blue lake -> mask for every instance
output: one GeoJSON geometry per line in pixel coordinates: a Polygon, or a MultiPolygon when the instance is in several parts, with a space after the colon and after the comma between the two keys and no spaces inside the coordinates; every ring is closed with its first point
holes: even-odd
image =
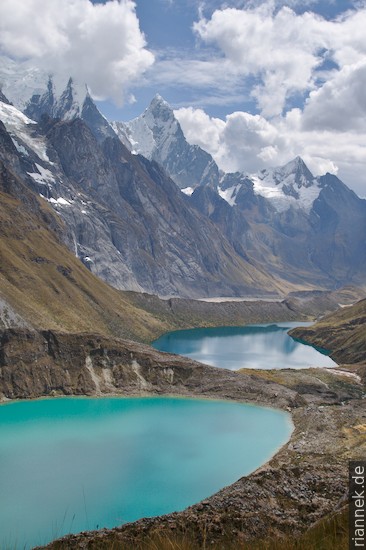
{"type": "Polygon", "coordinates": [[[241,368],[264,369],[271,369],[321,367],[333,367],[337,365],[325,352],[321,352],[313,347],[296,341],[287,334],[289,328],[311,324],[299,322],[295,323],[284,323],[268,325],[257,325],[238,327],[201,328],[197,329],[183,330],[167,333],[154,342],[152,346],[161,351],[179,354],[212,366],[236,370],[241,368]]]}
{"type": "Polygon", "coordinates": [[[59,398],[5,404],[0,407],[0,545],[1,550],[26,548],[45,543],[66,533],[104,527],[111,527],[146,516],[152,516],[182,509],[206,497],[252,471],[269,459],[272,454],[289,439],[293,427],[289,414],[276,410],[233,402],[169,398],[59,398]]]}

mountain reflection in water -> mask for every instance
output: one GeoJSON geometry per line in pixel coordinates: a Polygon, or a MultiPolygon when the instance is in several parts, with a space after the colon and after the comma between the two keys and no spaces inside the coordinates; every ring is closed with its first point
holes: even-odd
{"type": "Polygon", "coordinates": [[[303,325],[306,323],[281,323],[283,324],[260,325],[237,327],[204,328],[178,331],[167,333],[153,343],[154,347],[159,350],[182,355],[213,366],[235,370],[242,368],[265,369],[324,367],[333,367],[337,365],[322,349],[322,352],[313,347],[294,340],[287,333],[289,329],[295,326],[303,325]]]}

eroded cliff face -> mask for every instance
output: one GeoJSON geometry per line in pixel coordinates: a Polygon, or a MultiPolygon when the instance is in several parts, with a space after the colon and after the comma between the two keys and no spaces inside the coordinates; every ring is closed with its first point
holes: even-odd
{"type": "MultiPolygon", "coordinates": [[[[6,169],[12,171],[29,194],[41,195],[57,213],[60,223],[59,237],[90,271],[117,289],[141,291],[167,296],[196,296],[282,293],[287,287],[276,280],[259,265],[254,265],[239,255],[211,221],[201,216],[159,165],[130,153],[117,137],[105,136],[101,143],[80,117],[66,122],[45,117],[37,124],[13,107],[0,102],[0,117],[6,125],[0,124],[0,158],[6,169]]],[[[23,199],[20,192],[15,198],[23,199]]]]}
{"type": "Polygon", "coordinates": [[[0,332],[0,397],[4,400],[66,395],[85,395],[96,396],[116,394],[122,395],[167,394],[227,397],[267,404],[275,403],[280,407],[295,406],[302,401],[295,390],[283,390],[275,383],[258,379],[252,375],[240,375],[234,372],[207,366],[183,357],[159,352],[148,346],[127,340],[111,339],[91,334],[69,334],[50,331],[39,331],[8,329],[0,332]]]}
{"type": "Polygon", "coordinates": [[[3,395],[10,397],[37,397],[43,395],[179,395],[233,399],[283,408],[291,410],[295,427],[291,440],[267,464],[203,501],[181,512],[154,518],[147,518],[115,529],[72,535],[50,544],[49,548],[64,549],[140,548],[158,533],[161,537],[186,536],[199,545],[207,541],[225,546],[225,541],[256,541],[272,536],[298,535],[326,515],[343,506],[347,492],[347,463],[350,458],[362,457],[366,451],[364,434],[365,416],[363,397],[365,387],[358,377],[340,370],[311,369],[299,370],[234,372],[206,366],[181,357],[158,352],[146,346],[123,340],[112,340],[89,334],[78,335],[60,334],[48,331],[33,333],[6,331],[2,333],[2,345],[0,386],[3,395]]]}

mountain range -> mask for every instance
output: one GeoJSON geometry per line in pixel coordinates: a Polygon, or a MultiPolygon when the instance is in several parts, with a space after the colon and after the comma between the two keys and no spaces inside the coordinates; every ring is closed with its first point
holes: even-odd
{"type": "Polygon", "coordinates": [[[98,109],[87,90],[82,94],[70,78],[64,91],[58,95],[50,78],[43,93],[35,93],[26,104],[22,112],[2,97],[0,116],[14,149],[2,154],[11,165],[11,157],[19,156],[17,173],[31,190],[42,196],[66,224],[62,237],[69,248],[91,271],[116,288],[149,292],[162,296],[205,297],[209,296],[282,295],[292,290],[317,288],[332,289],[348,284],[365,286],[366,260],[366,201],[361,199],[334,175],[314,177],[299,156],[284,166],[254,174],[223,173],[210,155],[199,147],[188,143],[173,110],[161,96],[156,96],[142,115],[129,122],[108,122],[98,109]]]}

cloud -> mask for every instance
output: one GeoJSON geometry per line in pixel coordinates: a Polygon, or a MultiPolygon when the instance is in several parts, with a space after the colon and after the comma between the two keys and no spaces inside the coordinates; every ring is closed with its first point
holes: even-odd
{"type": "Polygon", "coordinates": [[[333,130],[337,132],[351,131],[358,132],[364,132],[366,128],[366,96],[365,92],[366,88],[366,59],[354,64],[346,66],[320,88],[310,93],[310,95],[304,107],[303,120],[304,129],[333,130]]]}
{"type": "Polygon", "coordinates": [[[311,12],[298,16],[289,7],[284,7],[274,14],[272,5],[264,4],[257,8],[250,10],[240,10],[231,8],[215,11],[210,20],[201,19],[194,26],[195,31],[204,42],[217,46],[228,60],[243,76],[256,75],[260,80],[252,92],[263,114],[271,116],[281,113],[287,98],[296,92],[314,89],[314,71],[321,63],[320,52],[328,45],[323,33],[319,31],[320,18],[311,12]]]}
{"type": "Polygon", "coordinates": [[[139,22],[135,12],[135,3],[131,0],[112,0],[102,4],[94,4],[89,0],[2,0],[0,4],[0,50],[2,54],[22,61],[31,59],[32,65],[61,77],[65,83],[70,75],[83,84],[87,83],[93,95],[100,99],[111,98],[118,103],[122,103],[127,90],[154,62],[154,55],[147,50],[144,36],[139,27],[139,22]]]}
{"type": "Polygon", "coordinates": [[[199,145],[213,156],[221,169],[227,172],[243,171],[248,173],[257,171],[264,166],[273,164],[279,157],[279,148],[284,145],[284,141],[275,127],[260,115],[253,115],[243,112],[236,112],[227,116],[225,121],[210,117],[201,109],[183,108],[174,112],[181,125],[186,138],[190,143],[199,145]]]}
{"type": "Polygon", "coordinates": [[[252,89],[252,95],[256,100],[261,113],[266,116],[275,116],[281,114],[287,107],[288,100],[298,94],[306,96],[319,87],[319,80],[325,73],[319,70],[331,61],[334,68],[327,76],[331,78],[346,65],[360,61],[365,58],[366,48],[364,37],[364,30],[366,23],[366,9],[346,12],[333,21],[329,21],[317,14],[310,12],[298,14],[285,5],[276,11],[274,2],[266,2],[254,8],[244,9],[228,8],[214,11],[210,19],[202,18],[194,24],[194,29],[199,38],[206,44],[217,48],[225,60],[230,63],[243,78],[256,77],[258,82],[252,89]]]}
{"type": "Polygon", "coordinates": [[[199,90],[205,90],[205,95],[210,91],[216,94],[231,94],[241,86],[241,77],[235,67],[228,61],[224,59],[219,59],[209,53],[187,51],[180,49],[167,48],[155,52],[156,60],[154,64],[148,72],[146,82],[149,86],[153,82],[156,86],[165,87],[176,86],[199,90]]]}
{"type": "Polygon", "coordinates": [[[180,123],[184,132],[186,138],[188,142],[196,144],[207,151],[211,154],[217,154],[220,147],[221,135],[225,128],[225,122],[221,119],[210,117],[201,109],[194,109],[192,106],[187,108],[182,108],[174,111],[176,117],[180,123]]]}
{"type": "Polygon", "coordinates": [[[286,163],[297,155],[301,156],[316,176],[328,172],[338,174],[343,181],[362,196],[366,196],[366,178],[364,172],[366,157],[366,128],[361,132],[357,133],[352,130],[335,133],[333,129],[304,128],[303,113],[297,108],[292,110],[284,117],[279,117],[270,121],[261,116],[237,111],[226,117],[225,121],[210,117],[200,109],[187,108],[174,111],[190,144],[198,144],[212,155],[222,170],[229,172],[241,171],[249,174],[260,170],[265,167],[272,167],[286,163]]]}
{"type": "Polygon", "coordinates": [[[287,6],[279,6],[279,2],[264,2],[250,7],[217,9],[207,19],[203,15],[194,26],[195,32],[221,63],[226,65],[228,75],[235,75],[235,87],[249,88],[260,112],[256,115],[245,112],[234,112],[222,121],[208,117],[202,110],[178,109],[177,116],[189,141],[198,144],[210,152],[223,170],[251,173],[266,167],[283,164],[300,154],[314,174],[335,173],[362,196],[366,196],[366,177],[364,169],[366,158],[366,43],[364,36],[366,25],[366,7],[344,12],[331,21],[311,12],[297,14],[287,6]]]}

